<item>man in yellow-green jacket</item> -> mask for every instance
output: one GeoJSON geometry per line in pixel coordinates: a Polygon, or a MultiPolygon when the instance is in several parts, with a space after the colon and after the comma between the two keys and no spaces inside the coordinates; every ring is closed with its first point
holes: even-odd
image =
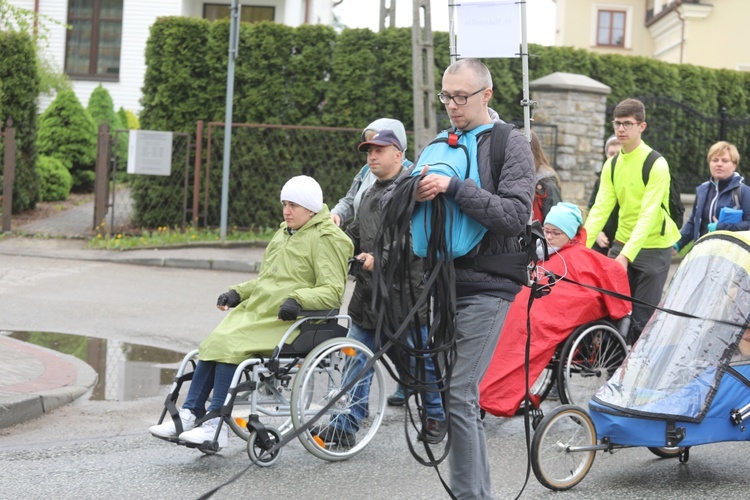
{"type": "MultiPolygon", "coordinates": [[[[648,177],[647,186],[643,181],[643,165],[652,148],[642,141],[641,136],[646,127],[645,105],[636,99],[626,99],[618,104],[614,111],[613,127],[621,148],[617,156],[614,177],[611,172],[612,158],[607,160],[602,169],[599,190],[584,227],[588,233],[587,246],[591,247],[595,242],[603,247],[610,246],[609,256],[621,264],[627,270],[632,297],[654,305],[659,304],[671,261],[671,247],[680,237],[679,229],[668,214],[669,206],[670,174],[666,159],[660,157],[655,161],[648,177]],[[615,205],[619,205],[618,229],[611,243],[601,231],[615,205]]],[[[634,304],[628,341],[631,345],[637,339],[654,310],[653,307],[634,304]]]]}

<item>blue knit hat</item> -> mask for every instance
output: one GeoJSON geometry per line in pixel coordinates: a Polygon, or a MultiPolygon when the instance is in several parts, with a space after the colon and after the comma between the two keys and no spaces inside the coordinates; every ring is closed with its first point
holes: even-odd
{"type": "Polygon", "coordinates": [[[565,202],[559,202],[551,208],[544,220],[544,223],[552,225],[558,228],[566,234],[571,239],[576,235],[583,222],[582,218],[582,214],[579,208],[573,204],[565,202]]]}

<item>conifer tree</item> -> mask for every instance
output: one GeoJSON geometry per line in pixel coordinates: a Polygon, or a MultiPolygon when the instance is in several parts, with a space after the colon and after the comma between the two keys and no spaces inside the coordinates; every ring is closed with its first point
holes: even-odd
{"type": "Polygon", "coordinates": [[[37,142],[39,154],[56,158],[61,161],[70,172],[73,178],[73,191],[91,191],[94,186],[97,133],[95,124],[72,90],[66,90],[59,93],[55,99],[40,117],[37,142]]]}

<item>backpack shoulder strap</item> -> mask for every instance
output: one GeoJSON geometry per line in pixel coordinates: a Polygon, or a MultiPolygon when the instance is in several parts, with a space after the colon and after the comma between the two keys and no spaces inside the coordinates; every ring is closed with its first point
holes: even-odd
{"type": "Polygon", "coordinates": [[[611,171],[611,180],[613,187],[614,185],[614,170],[616,163],[617,160],[619,156],[619,152],[612,157],[611,164],[610,173],[611,171]]]}
{"type": "Polygon", "coordinates": [[[643,165],[642,176],[644,186],[648,184],[649,176],[650,172],[656,160],[662,156],[658,151],[652,150],[648,155],[645,160],[643,165]]]}
{"type": "Polygon", "coordinates": [[[496,191],[499,181],[500,174],[505,160],[505,153],[509,137],[511,132],[515,127],[514,125],[502,122],[498,122],[493,125],[490,138],[491,158],[493,185],[496,191]]]}
{"type": "Polygon", "coordinates": [[[732,197],[734,204],[734,209],[741,209],[742,188],[745,183],[741,180],[739,184],[732,190],[732,197]]]}

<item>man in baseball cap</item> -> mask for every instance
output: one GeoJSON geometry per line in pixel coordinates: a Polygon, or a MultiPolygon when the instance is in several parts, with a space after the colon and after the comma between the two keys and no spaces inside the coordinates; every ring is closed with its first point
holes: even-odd
{"type": "Polygon", "coordinates": [[[393,146],[400,152],[404,152],[401,143],[393,130],[383,130],[374,135],[371,140],[362,143],[357,147],[360,152],[368,152],[372,146],[379,146],[383,147],[388,146],[393,146]]]}

